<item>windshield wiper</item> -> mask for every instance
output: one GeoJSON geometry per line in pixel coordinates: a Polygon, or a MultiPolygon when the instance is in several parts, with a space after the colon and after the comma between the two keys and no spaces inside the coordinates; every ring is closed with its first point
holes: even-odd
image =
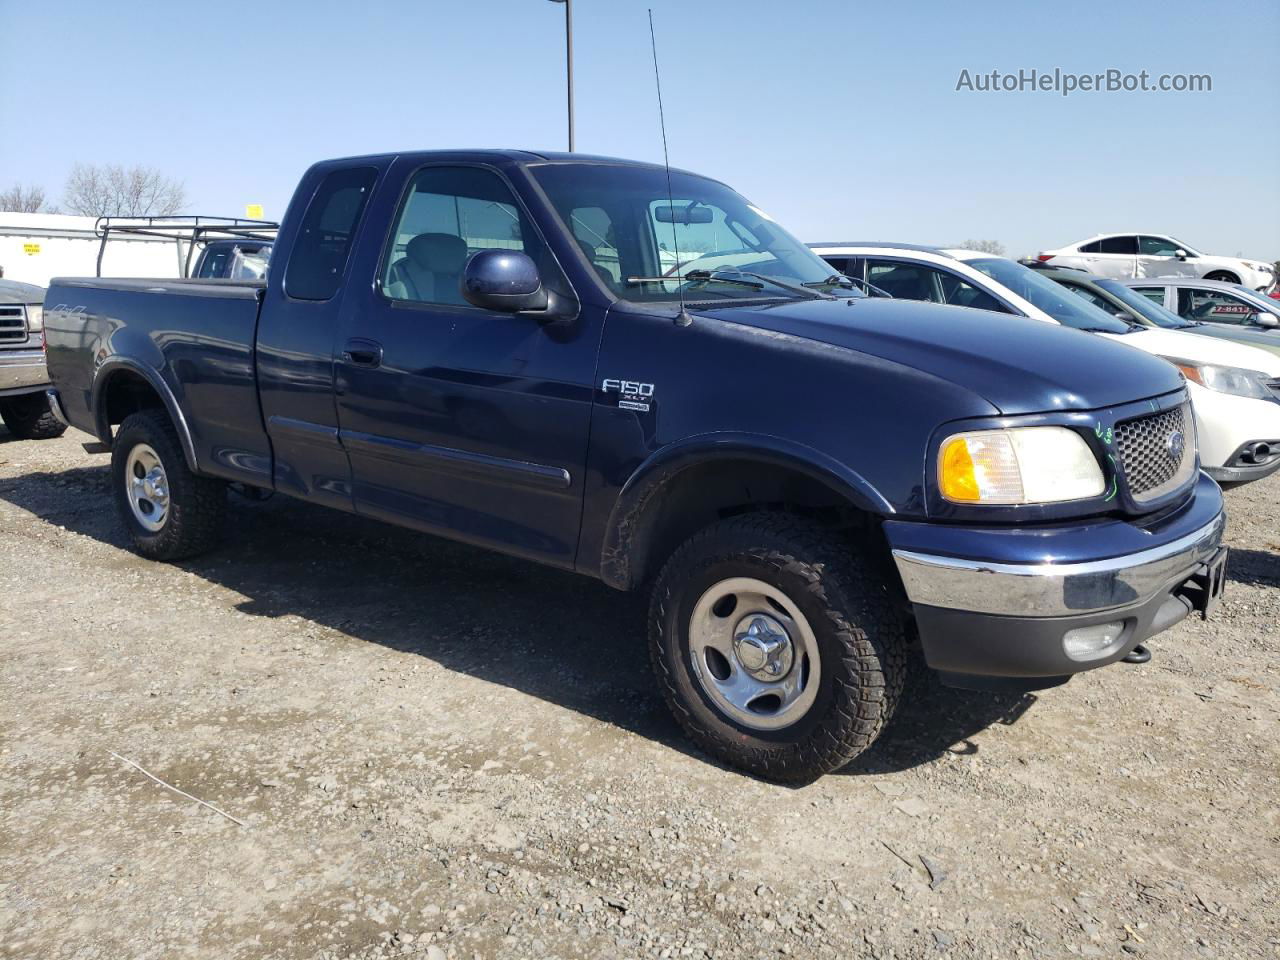
{"type": "Polygon", "coordinates": [[[765,285],[756,281],[736,278],[714,276],[706,271],[695,270],[683,275],[678,274],[661,277],[629,277],[626,282],[631,285],[636,285],[646,283],[663,283],[693,281],[698,282],[717,282],[733,284],[756,290],[765,290],[765,285]]]}
{"type": "Polygon", "coordinates": [[[675,274],[671,276],[658,278],[634,277],[628,278],[627,283],[671,282],[677,280],[696,283],[718,282],[735,284],[757,290],[765,290],[765,284],[771,284],[787,291],[798,294],[808,299],[838,299],[833,296],[788,283],[766,275],[734,269],[730,270],[709,270],[695,269],[687,271],[684,275],[675,274]],[[748,277],[753,279],[741,279],[748,277]]]}
{"type": "Polygon", "coordinates": [[[777,286],[785,290],[802,295],[808,298],[827,299],[839,299],[833,295],[809,289],[803,284],[794,284],[780,280],[771,276],[748,271],[742,271],[735,268],[730,271],[724,271],[744,276],[748,276],[777,286]]]}
{"type": "Polygon", "coordinates": [[[807,288],[829,285],[848,286],[852,288],[852,284],[858,284],[867,292],[885,298],[894,298],[891,294],[863,279],[841,274],[833,274],[822,281],[805,282],[801,285],[807,288]]]}

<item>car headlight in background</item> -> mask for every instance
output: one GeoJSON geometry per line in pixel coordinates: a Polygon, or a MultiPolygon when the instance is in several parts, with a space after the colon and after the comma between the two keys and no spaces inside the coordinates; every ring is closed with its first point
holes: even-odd
{"type": "Polygon", "coordinates": [[[1058,426],[1039,426],[967,432],[948,437],[941,445],[938,457],[938,481],[942,496],[952,502],[999,504],[1051,503],[1100,496],[1106,488],[1102,470],[1085,440],[1073,430],[1058,426]]]}
{"type": "Polygon", "coordinates": [[[43,330],[43,305],[29,304],[26,306],[27,326],[29,331],[36,332],[43,330]]]}
{"type": "Polygon", "coordinates": [[[1270,399],[1272,395],[1267,384],[1268,376],[1259,371],[1208,364],[1197,364],[1190,361],[1168,358],[1174,363],[1187,379],[1213,391],[1238,396],[1261,399],[1270,399]]]}

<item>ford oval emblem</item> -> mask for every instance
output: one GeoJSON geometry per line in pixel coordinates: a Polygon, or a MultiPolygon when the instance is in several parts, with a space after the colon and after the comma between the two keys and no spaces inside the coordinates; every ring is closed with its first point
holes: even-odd
{"type": "Polygon", "coordinates": [[[1166,443],[1166,449],[1172,461],[1179,464],[1183,458],[1185,450],[1185,435],[1180,431],[1174,431],[1169,434],[1166,443]]]}

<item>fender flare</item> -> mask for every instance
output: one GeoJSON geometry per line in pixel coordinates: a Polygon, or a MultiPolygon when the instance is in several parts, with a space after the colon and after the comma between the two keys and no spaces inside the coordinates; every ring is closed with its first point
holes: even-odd
{"type": "Polygon", "coordinates": [[[103,443],[111,444],[113,438],[104,397],[107,387],[115,374],[124,371],[138,375],[152,387],[160,398],[178,434],[185,458],[191,470],[197,472],[199,468],[193,439],[188,422],[170,387],[157,370],[132,358],[114,355],[101,364],[96,371],[91,389],[91,408],[93,412],[96,434],[103,443]]]}
{"type": "Polygon", "coordinates": [[[750,460],[794,470],[821,483],[860,510],[879,515],[890,515],[896,512],[891,503],[867,480],[855,471],[818,450],[796,442],[773,436],[733,432],[692,436],[665,446],[653,453],[635,469],[619,493],[609,517],[601,549],[600,569],[603,580],[615,588],[626,590],[634,586],[637,579],[633,563],[637,536],[645,538],[642,521],[655,497],[681,473],[690,468],[721,460],[750,460]]]}

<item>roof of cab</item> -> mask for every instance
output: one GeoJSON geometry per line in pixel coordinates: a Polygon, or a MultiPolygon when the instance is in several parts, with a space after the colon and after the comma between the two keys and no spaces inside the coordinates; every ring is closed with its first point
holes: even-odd
{"type": "MultiPolygon", "coordinates": [[[[327,165],[348,163],[354,161],[367,161],[385,163],[401,157],[408,157],[421,162],[427,162],[433,159],[450,160],[465,159],[492,162],[507,161],[521,164],[562,163],[640,167],[664,170],[664,165],[652,162],[573,152],[485,148],[475,149],[460,148],[433,150],[407,150],[327,159],[321,162],[327,165]]],[[[671,172],[696,176],[703,176],[692,171],[672,167],[671,172]]]]}

